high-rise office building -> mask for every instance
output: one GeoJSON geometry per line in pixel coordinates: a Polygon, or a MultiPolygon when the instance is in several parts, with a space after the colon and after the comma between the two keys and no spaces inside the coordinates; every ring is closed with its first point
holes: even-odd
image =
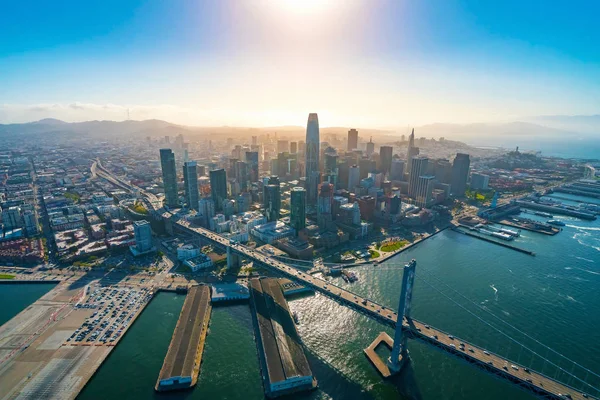
{"type": "Polygon", "coordinates": [[[254,146],[258,145],[258,137],[256,136],[252,136],[252,145],[254,146]]]}
{"type": "Polygon", "coordinates": [[[381,172],[385,175],[389,174],[391,171],[391,167],[393,152],[393,147],[391,146],[381,146],[380,149],[380,155],[381,169],[380,167],[381,172]]]}
{"type": "Polygon", "coordinates": [[[277,152],[280,153],[285,152],[289,152],[289,141],[287,140],[278,140],[277,143],[277,152]]]}
{"type": "Polygon", "coordinates": [[[370,157],[374,152],[375,145],[372,141],[372,137],[371,137],[369,142],[366,145],[366,153],[367,157],[370,157]]]}
{"type": "Polygon", "coordinates": [[[391,215],[395,215],[399,214],[402,210],[401,205],[401,199],[399,196],[395,195],[391,197],[390,198],[390,202],[389,211],[391,215]]]}
{"type": "Polygon", "coordinates": [[[458,153],[455,158],[453,163],[452,170],[451,192],[456,196],[460,197],[464,196],[466,189],[469,172],[470,162],[470,158],[468,154],[458,153]]]}
{"type": "Polygon", "coordinates": [[[322,228],[326,228],[328,224],[332,221],[332,213],[333,185],[327,182],[319,184],[319,191],[317,207],[317,219],[318,225],[322,228]]]}
{"type": "Polygon", "coordinates": [[[133,222],[134,231],[135,243],[136,241],[135,250],[139,253],[144,253],[153,250],[152,234],[151,225],[147,220],[142,220],[133,222]]]}
{"type": "Polygon", "coordinates": [[[415,204],[421,207],[428,207],[431,203],[432,197],[432,193],[435,182],[435,177],[431,175],[426,175],[424,176],[419,176],[416,180],[416,187],[414,191],[414,196],[415,204]]]}
{"type": "Polygon", "coordinates": [[[243,192],[248,190],[249,176],[248,163],[241,161],[235,163],[234,174],[235,178],[239,185],[241,191],[243,192]]]}
{"type": "Polygon", "coordinates": [[[162,174],[165,197],[165,204],[169,207],[173,208],[178,206],[179,201],[178,200],[177,177],[175,159],[175,155],[171,149],[160,149],[160,157],[162,174]]]}
{"type": "Polygon", "coordinates": [[[348,182],[349,178],[349,164],[346,160],[342,162],[338,162],[338,169],[337,188],[340,189],[347,189],[348,182]]]}
{"type": "Polygon", "coordinates": [[[433,173],[438,181],[442,183],[449,184],[451,183],[452,175],[452,164],[448,160],[444,159],[437,159],[433,169],[433,173]]]}
{"type": "Polygon", "coordinates": [[[471,175],[471,182],[470,187],[475,190],[486,190],[488,189],[489,181],[489,176],[484,174],[474,173],[472,174],[471,175]]]}
{"type": "Polygon", "coordinates": [[[324,161],[324,165],[325,175],[324,179],[335,186],[337,186],[338,178],[338,157],[336,152],[334,148],[329,147],[324,156],[325,160],[324,161]]]}
{"type": "Polygon", "coordinates": [[[264,188],[264,201],[265,215],[269,222],[278,220],[280,215],[281,203],[280,186],[280,182],[278,176],[272,176],[268,178],[268,183],[264,188]]]}
{"type": "Polygon", "coordinates": [[[419,154],[419,148],[415,147],[414,140],[414,129],[413,127],[410,137],[409,135],[409,140],[407,154],[407,161],[406,168],[408,173],[410,173],[411,172],[412,164],[411,160],[419,154]]]}
{"type": "Polygon", "coordinates": [[[411,170],[409,179],[408,192],[409,197],[414,199],[416,195],[419,181],[419,177],[424,176],[426,173],[428,165],[428,158],[424,157],[414,157],[411,161],[411,170]]]}
{"type": "Polygon", "coordinates": [[[290,153],[294,154],[298,152],[298,143],[294,141],[292,142],[290,142],[290,153]]]}
{"type": "Polygon", "coordinates": [[[185,193],[185,197],[188,208],[192,209],[197,210],[199,199],[198,181],[197,168],[197,163],[194,161],[189,161],[184,163],[183,168],[184,185],[185,193]]]}
{"type": "Polygon", "coordinates": [[[377,161],[366,158],[362,158],[358,160],[358,164],[360,172],[360,179],[363,179],[367,177],[369,173],[377,171],[376,162],[377,161]]]}
{"type": "Polygon", "coordinates": [[[198,210],[198,214],[200,218],[201,224],[204,227],[209,228],[211,219],[215,216],[215,204],[212,198],[206,197],[199,200],[198,210]]]}
{"type": "Polygon", "coordinates": [[[319,152],[320,141],[318,117],[316,113],[310,113],[307,121],[306,138],[306,159],[305,163],[306,179],[307,205],[312,207],[316,206],[318,186],[320,182],[319,159],[319,152]]]}
{"type": "Polygon", "coordinates": [[[348,132],[347,151],[351,151],[358,148],[358,131],[355,129],[350,129],[348,132]]]}
{"type": "Polygon", "coordinates": [[[359,185],[360,181],[360,170],[359,166],[355,165],[349,167],[348,180],[348,189],[349,191],[354,192],[355,188],[359,185]]]}
{"type": "Polygon", "coordinates": [[[211,189],[211,193],[215,208],[215,211],[222,211],[223,203],[224,200],[227,199],[227,177],[225,169],[218,169],[216,170],[211,170],[209,173],[211,189]]]}
{"type": "Polygon", "coordinates": [[[390,176],[391,179],[399,181],[403,180],[404,176],[405,162],[402,160],[392,160],[392,164],[390,176]]]}
{"type": "Polygon", "coordinates": [[[295,229],[297,233],[306,227],[306,192],[304,188],[299,187],[295,187],[291,189],[290,222],[291,226],[295,229]]]}
{"type": "Polygon", "coordinates": [[[259,154],[257,151],[245,152],[246,163],[248,164],[249,174],[249,178],[250,182],[255,183],[253,182],[258,182],[259,176],[259,154]]]}

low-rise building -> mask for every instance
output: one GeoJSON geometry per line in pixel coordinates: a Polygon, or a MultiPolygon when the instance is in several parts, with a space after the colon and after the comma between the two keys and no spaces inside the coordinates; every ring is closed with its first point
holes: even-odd
{"type": "Polygon", "coordinates": [[[273,221],[268,223],[256,226],[251,230],[251,235],[261,241],[265,243],[271,244],[273,241],[288,237],[295,236],[295,230],[289,226],[280,221],[273,221]]]}
{"type": "Polygon", "coordinates": [[[184,261],[184,265],[188,266],[193,272],[195,272],[201,269],[205,269],[213,266],[213,262],[207,254],[200,253],[199,255],[193,258],[188,259],[184,261]]]}
{"type": "Polygon", "coordinates": [[[200,249],[192,244],[185,244],[187,245],[180,246],[177,250],[177,259],[181,261],[184,261],[189,259],[194,258],[199,256],[201,252],[200,249]]]}

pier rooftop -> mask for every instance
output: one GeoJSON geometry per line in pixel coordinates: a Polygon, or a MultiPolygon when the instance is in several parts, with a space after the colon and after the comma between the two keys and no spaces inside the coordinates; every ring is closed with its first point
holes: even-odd
{"type": "Polygon", "coordinates": [[[218,284],[212,284],[212,297],[211,299],[213,303],[231,301],[247,301],[250,296],[249,291],[247,287],[239,283],[220,283],[218,284]]]}
{"type": "Polygon", "coordinates": [[[210,287],[203,285],[190,287],[187,295],[177,324],[155,388],[158,391],[164,391],[190,388],[196,384],[201,362],[205,339],[211,312],[210,294],[210,287]]]}
{"type": "Polygon", "coordinates": [[[267,397],[275,397],[292,392],[311,389],[317,386],[314,378],[290,313],[280,285],[277,279],[267,278],[260,279],[252,279],[249,283],[253,308],[253,319],[257,333],[256,337],[265,389],[267,397]]]}

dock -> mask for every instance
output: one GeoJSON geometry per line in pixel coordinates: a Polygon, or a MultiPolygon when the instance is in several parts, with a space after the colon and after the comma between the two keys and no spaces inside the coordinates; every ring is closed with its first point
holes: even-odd
{"type": "Polygon", "coordinates": [[[496,222],[499,224],[503,225],[517,228],[538,233],[544,234],[552,236],[560,232],[560,228],[553,227],[547,224],[543,224],[536,221],[514,217],[508,219],[504,219],[496,222]]]}
{"type": "Polygon", "coordinates": [[[391,372],[387,363],[383,360],[379,356],[376,352],[377,348],[381,345],[385,346],[391,351],[393,344],[393,339],[385,332],[381,332],[377,337],[368,347],[363,350],[365,354],[369,360],[374,366],[382,376],[384,378],[388,378],[392,376],[392,372],[391,372]]]}
{"type": "Polygon", "coordinates": [[[313,389],[317,387],[317,382],[313,375],[301,342],[278,280],[273,278],[254,278],[249,283],[251,298],[253,322],[255,330],[255,335],[265,393],[266,397],[272,398],[291,393],[313,389]]]}
{"type": "Polygon", "coordinates": [[[524,249],[511,245],[507,243],[500,242],[483,236],[474,234],[468,231],[460,229],[459,227],[453,227],[452,230],[461,234],[462,234],[479,239],[507,248],[526,254],[533,256],[536,254],[532,251],[524,249]]]}
{"type": "Polygon", "coordinates": [[[595,220],[596,218],[595,214],[575,210],[568,208],[558,207],[556,206],[538,203],[534,201],[518,200],[517,199],[516,204],[522,207],[545,212],[551,213],[554,215],[563,215],[570,216],[586,220],[595,220]]]}
{"type": "Polygon", "coordinates": [[[201,285],[189,289],[166,356],[154,390],[159,392],[186,389],[193,387],[197,382],[200,369],[205,341],[209,325],[211,310],[211,292],[209,286],[201,285]]]}

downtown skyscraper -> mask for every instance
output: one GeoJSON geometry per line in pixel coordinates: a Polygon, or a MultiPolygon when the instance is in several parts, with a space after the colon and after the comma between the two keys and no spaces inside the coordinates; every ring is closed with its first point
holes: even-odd
{"type": "Polygon", "coordinates": [[[409,141],[407,153],[407,159],[406,168],[408,173],[410,173],[412,168],[412,159],[418,155],[419,155],[419,148],[414,146],[414,128],[413,128],[410,136],[409,137],[409,141]]]}
{"type": "Polygon", "coordinates": [[[306,227],[306,192],[304,188],[299,187],[295,187],[291,189],[290,210],[290,225],[296,230],[296,234],[306,227]]]}
{"type": "Polygon", "coordinates": [[[164,149],[160,149],[160,158],[163,181],[165,196],[165,205],[169,207],[174,208],[178,206],[178,200],[177,177],[175,159],[175,155],[171,149],[166,148],[164,149]]]}
{"type": "Polygon", "coordinates": [[[310,113],[308,118],[306,134],[306,148],[305,152],[306,156],[306,160],[305,164],[306,170],[306,181],[307,205],[314,207],[316,206],[318,190],[318,186],[320,182],[319,159],[319,155],[320,151],[319,147],[320,143],[320,139],[318,117],[316,113],[310,113]]]}
{"type": "Polygon", "coordinates": [[[381,146],[380,149],[380,158],[381,170],[385,176],[391,172],[392,159],[393,155],[393,147],[391,146],[381,146]]]}
{"type": "Polygon", "coordinates": [[[185,196],[186,202],[189,209],[198,210],[199,195],[198,184],[197,163],[194,161],[188,161],[184,162],[183,169],[185,196]]]}
{"type": "Polygon", "coordinates": [[[209,172],[211,191],[212,199],[214,203],[214,207],[215,211],[223,211],[223,201],[227,199],[227,180],[226,171],[223,169],[218,169],[216,170],[212,170],[209,172]]]}
{"type": "Polygon", "coordinates": [[[347,150],[349,152],[354,150],[358,148],[358,131],[355,129],[351,129],[348,131],[347,150]]]}
{"type": "Polygon", "coordinates": [[[451,190],[452,194],[458,197],[463,197],[465,194],[469,172],[470,164],[470,159],[469,154],[461,153],[457,153],[452,166],[452,171],[451,190]]]}

